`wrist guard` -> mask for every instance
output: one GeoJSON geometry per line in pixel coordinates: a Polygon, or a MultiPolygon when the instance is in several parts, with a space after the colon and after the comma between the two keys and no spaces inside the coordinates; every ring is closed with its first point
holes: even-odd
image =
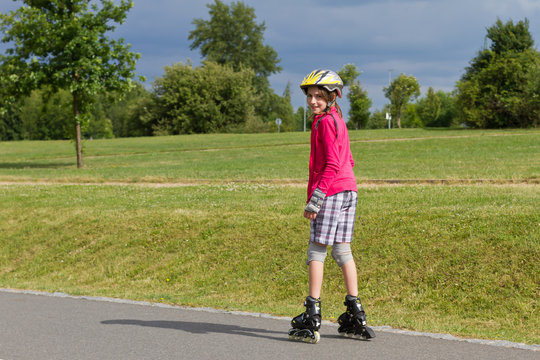
{"type": "Polygon", "coordinates": [[[322,192],[319,188],[316,188],[313,193],[305,209],[305,211],[317,213],[319,212],[321,206],[326,194],[322,192]]]}

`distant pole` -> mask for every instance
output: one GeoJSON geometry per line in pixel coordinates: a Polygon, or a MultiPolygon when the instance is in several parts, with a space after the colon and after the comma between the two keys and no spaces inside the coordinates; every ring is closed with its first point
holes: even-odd
{"type": "MultiPolygon", "coordinates": [[[[386,118],[388,121],[388,129],[391,129],[391,114],[387,112],[386,114],[386,118]]],[[[394,69],[390,69],[388,70],[389,74],[389,88],[391,85],[391,74],[394,69]]]]}
{"type": "Polygon", "coordinates": [[[388,129],[392,128],[391,127],[391,114],[388,112],[386,112],[386,118],[388,121],[388,129]]]}
{"type": "Polygon", "coordinates": [[[280,131],[280,125],[282,124],[282,120],[279,118],[278,117],[275,121],[275,122],[278,127],[278,134],[280,131]]]}

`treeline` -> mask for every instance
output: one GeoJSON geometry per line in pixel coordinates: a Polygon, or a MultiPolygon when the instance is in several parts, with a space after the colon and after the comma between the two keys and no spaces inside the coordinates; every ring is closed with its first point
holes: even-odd
{"type": "MultiPolygon", "coordinates": [[[[200,66],[193,66],[189,61],[165,67],[163,75],[155,80],[149,90],[139,82],[131,82],[129,87],[108,86],[104,91],[86,91],[88,107],[82,116],[75,116],[83,138],[102,138],[226,132],[261,132],[276,131],[275,119],[281,119],[280,131],[298,131],[304,129],[304,119],[310,119],[303,106],[294,110],[291,104],[290,83],[279,96],[270,86],[268,79],[270,75],[281,71],[280,60],[274,49],[263,43],[264,23],[256,24],[254,10],[241,2],[233,2],[229,6],[218,0],[209,5],[210,20],[197,19],[193,21],[195,28],[190,33],[191,49],[199,49],[204,60],[200,66]],[[231,29],[225,33],[218,29],[231,29]]],[[[499,21],[486,31],[490,45],[479,51],[451,93],[431,88],[420,98],[420,86],[413,75],[400,74],[383,90],[390,103],[384,108],[370,113],[371,101],[357,78],[361,75],[353,64],[344,65],[339,72],[344,81],[350,110],[345,116],[351,129],[371,129],[388,127],[390,114],[391,127],[443,127],[462,126],[481,128],[537,127],[540,119],[540,55],[528,29],[528,19],[516,23],[499,21]]],[[[39,87],[15,96],[0,90],[0,140],[20,140],[70,139],[75,137],[74,120],[74,91],[55,84],[48,85],[45,80],[39,87]]],[[[5,60],[0,69],[0,82],[12,85],[9,63],[5,60]]],[[[8,29],[8,17],[3,15],[2,29],[8,29]]],[[[75,72],[72,78],[79,80],[79,74],[75,72]]]]}
{"type": "MultiPolygon", "coordinates": [[[[274,110],[266,122],[255,114],[256,95],[248,87],[242,92],[236,93],[214,87],[209,83],[202,82],[190,83],[190,76],[179,76],[187,72],[195,76],[220,66],[208,63],[194,69],[188,64],[176,64],[166,69],[166,76],[156,80],[155,88],[149,91],[138,82],[132,90],[123,95],[121,101],[115,98],[120,95],[110,94],[100,97],[93,108],[87,125],[83,126],[82,135],[87,139],[224,132],[250,133],[276,131],[277,126],[273,120],[282,119],[281,131],[304,131],[304,107],[298,107],[294,113],[290,101],[290,86],[285,89],[283,96],[274,95],[274,110]],[[216,93],[207,99],[201,97],[202,93],[207,93],[213,89],[216,93]],[[184,82],[183,89],[179,91],[179,81],[184,82]],[[201,91],[202,84],[208,85],[208,89],[201,91]],[[189,92],[194,96],[180,96],[189,92]]],[[[0,118],[0,140],[48,140],[73,138],[73,114],[71,94],[64,90],[52,93],[45,88],[33,92],[31,96],[22,99],[0,118]]],[[[429,89],[426,96],[408,104],[403,116],[401,127],[451,127],[460,125],[457,114],[455,94],[429,89]]],[[[363,121],[356,122],[349,118],[348,125],[349,129],[376,129],[389,127],[385,114],[391,110],[386,107],[371,113],[367,111],[363,121]]],[[[311,127],[309,108],[306,117],[306,129],[311,127]]],[[[237,73],[230,73],[236,77],[242,77],[237,73]]]]}
{"type": "MultiPolygon", "coordinates": [[[[234,71],[228,66],[206,61],[201,67],[181,63],[166,67],[164,76],[155,80],[150,92],[141,83],[135,83],[131,90],[122,94],[112,92],[101,95],[95,102],[82,129],[83,138],[104,138],[227,132],[249,133],[275,131],[277,127],[275,118],[282,118],[281,131],[293,131],[297,130],[290,98],[290,87],[286,88],[282,97],[268,91],[265,96],[269,98],[266,108],[260,101],[265,97],[253,86],[254,74],[251,70],[234,71]]],[[[73,116],[72,97],[68,90],[59,90],[53,93],[48,87],[32,91],[30,96],[22,98],[11,105],[0,118],[0,140],[44,140],[73,138],[73,116]]]]}

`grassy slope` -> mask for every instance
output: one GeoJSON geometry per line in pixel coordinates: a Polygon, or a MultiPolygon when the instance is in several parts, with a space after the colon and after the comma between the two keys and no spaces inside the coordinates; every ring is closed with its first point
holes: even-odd
{"type": "MultiPolygon", "coordinates": [[[[282,139],[268,135],[240,136],[230,135],[134,139],[94,142],[103,154],[91,155],[87,144],[87,166],[82,177],[62,156],[72,146],[68,142],[0,143],[0,180],[49,179],[74,181],[81,179],[96,181],[162,179],[178,181],[189,179],[220,179],[200,160],[226,164],[213,170],[226,180],[222,184],[160,188],[132,186],[40,185],[0,185],[0,231],[3,235],[0,248],[0,286],[130,298],[190,305],[256,311],[291,316],[299,312],[308,285],[304,260],[308,225],[300,216],[305,195],[302,187],[256,184],[230,184],[229,179],[291,179],[302,183],[305,169],[289,169],[284,159],[298,167],[307,155],[303,137],[289,133],[282,139]],[[260,162],[276,163],[272,172],[258,176],[260,162]],[[175,140],[187,148],[179,151],[173,150],[175,140]],[[220,151],[194,151],[198,148],[207,149],[220,146],[220,151]],[[217,159],[216,152],[230,155],[217,159]],[[245,161],[246,152],[255,160],[245,161]],[[173,167],[175,160],[184,166],[173,167]]],[[[538,309],[539,290],[540,220],[538,185],[510,185],[361,187],[354,250],[359,270],[361,291],[371,324],[540,344],[538,309]]],[[[528,180],[539,178],[539,131],[493,132],[487,136],[472,132],[437,132],[438,139],[379,142],[388,132],[350,132],[358,160],[357,176],[368,178],[478,178],[528,180]],[[426,152],[440,154],[424,157],[425,164],[393,174],[399,155],[411,168],[426,152]],[[504,155],[509,148],[513,155],[504,155]]],[[[339,269],[329,260],[323,290],[325,318],[336,318],[342,310],[344,292],[339,269]]],[[[431,132],[397,132],[398,138],[433,137],[431,132]]]]}

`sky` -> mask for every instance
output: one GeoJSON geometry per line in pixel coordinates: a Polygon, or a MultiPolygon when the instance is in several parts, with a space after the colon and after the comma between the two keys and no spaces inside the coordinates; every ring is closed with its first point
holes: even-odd
{"type": "MultiPolygon", "coordinates": [[[[295,109],[305,104],[305,97],[299,87],[303,77],[315,69],[324,68],[338,71],[346,64],[353,64],[362,72],[358,79],[372,101],[372,111],[382,109],[388,102],[383,92],[389,81],[402,73],[415,76],[421,87],[423,97],[430,86],[437,90],[452,91],[470,62],[483,47],[487,30],[500,18],[503,22],[529,19],[529,29],[538,50],[540,39],[540,0],[291,0],[242,0],[243,3],[255,9],[257,23],[265,22],[264,43],[275,49],[280,59],[281,72],[271,75],[269,79],[272,87],[277,94],[282,95],[288,82],[292,85],[292,104],[295,109]]],[[[112,37],[121,37],[132,46],[132,51],[142,54],[137,66],[137,73],[147,78],[147,88],[151,88],[154,79],[163,76],[165,66],[190,61],[197,67],[201,60],[199,49],[190,50],[189,33],[195,28],[192,22],[195,18],[210,19],[207,5],[215,0],[135,0],[135,5],[130,11],[124,24],[118,26],[112,37]]],[[[5,13],[20,6],[21,1],[0,0],[0,12],[5,13]]],[[[345,90],[343,99],[339,101],[346,117],[349,108],[345,90]]],[[[230,0],[222,0],[225,4],[231,4],[230,0]]],[[[0,45],[1,52],[6,45],[0,45]]]]}

